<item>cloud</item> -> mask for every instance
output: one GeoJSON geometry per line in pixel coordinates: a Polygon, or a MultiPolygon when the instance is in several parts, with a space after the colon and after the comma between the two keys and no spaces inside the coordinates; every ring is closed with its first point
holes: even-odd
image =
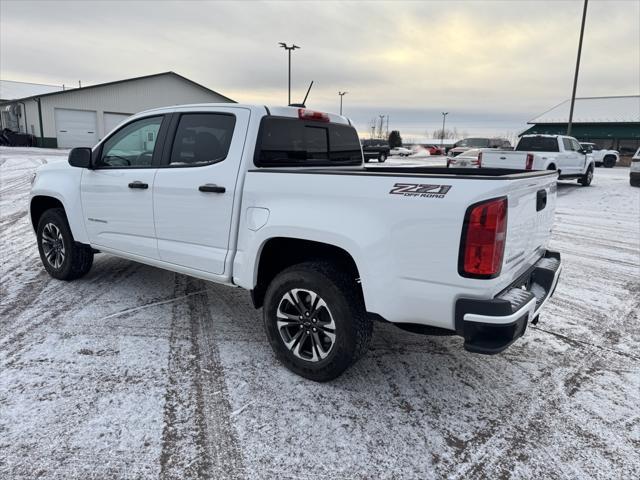
{"type": "MultiPolygon", "coordinates": [[[[348,90],[344,109],[364,131],[371,115],[393,111],[392,127],[418,132],[439,121],[439,110],[450,110],[449,122],[470,125],[475,133],[516,126],[570,96],[582,1],[534,1],[322,2],[133,2],[0,2],[0,73],[3,78],[61,84],[97,83],[172,69],[239,101],[277,104],[286,102],[286,55],[277,42],[295,42],[303,47],[293,53],[293,99],[301,99],[311,79],[315,81],[309,104],[315,108],[335,111],[338,107],[337,90],[348,90]]],[[[640,90],[640,1],[590,1],[578,94],[583,96],[637,94],[640,90]]]]}

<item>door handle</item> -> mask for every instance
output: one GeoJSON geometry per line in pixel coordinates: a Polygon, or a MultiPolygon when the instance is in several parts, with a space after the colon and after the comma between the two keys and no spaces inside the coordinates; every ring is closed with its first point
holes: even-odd
{"type": "Polygon", "coordinates": [[[213,184],[207,183],[209,184],[202,185],[198,187],[198,190],[202,192],[220,193],[224,193],[226,192],[226,188],[222,186],[220,186],[213,184]]]}
{"type": "Polygon", "coordinates": [[[134,189],[146,189],[148,188],[148,184],[140,181],[135,181],[128,184],[128,187],[134,189]]]}

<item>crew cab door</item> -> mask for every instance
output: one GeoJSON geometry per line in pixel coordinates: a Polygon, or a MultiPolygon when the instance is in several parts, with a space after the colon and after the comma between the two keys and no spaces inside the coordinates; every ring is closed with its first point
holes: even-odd
{"type": "Polygon", "coordinates": [[[581,148],[578,142],[572,138],[562,137],[561,140],[565,151],[559,155],[561,160],[557,168],[561,170],[563,174],[578,174],[582,172],[586,155],[580,152],[581,148]]]}
{"type": "Polygon", "coordinates": [[[235,189],[242,156],[250,113],[248,109],[216,107],[215,111],[182,111],[173,115],[163,156],[163,165],[158,171],[153,189],[156,232],[160,259],[169,263],[220,275],[224,273],[229,244],[235,189]]]}
{"type": "Polygon", "coordinates": [[[97,248],[110,249],[154,259],[158,258],[154,224],[152,194],[154,180],[161,157],[162,150],[161,146],[168,123],[166,116],[158,115],[132,121],[113,133],[94,153],[94,162],[93,169],[83,171],[81,183],[81,198],[86,227],[91,245],[97,248]]]}

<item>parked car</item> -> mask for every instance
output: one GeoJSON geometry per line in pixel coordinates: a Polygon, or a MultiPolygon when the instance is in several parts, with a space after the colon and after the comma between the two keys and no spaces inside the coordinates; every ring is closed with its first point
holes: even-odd
{"type": "Polygon", "coordinates": [[[447,168],[480,168],[482,165],[482,149],[471,149],[462,153],[455,157],[447,157],[447,168]]]}
{"type": "Polygon", "coordinates": [[[454,157],[472,148],[489,148],[510,149],[512,148],[511,144],[508,140],[499,138],[466,138],[455,143],[453,147],[446,152],[448,156],[454,157]]]}
{"type": "Polygon", "coordinates": [[[554,172],[508,172],[489,169],[460,173],[440,167],[364,167],[356,130],[345,117],[300,108],[229,104],[210,104],[159,108],[133,115],[92,148],[74,148],[67,162],[52,162],[39,168],[33,180],[28,209],[44,269],[54,278],[68,281],[84,276],[90,269],[97,251],[249,291],[255,308],[261,308],[266,334],[277,358],[293,372],[318,382],[336,378],[367,351],[375,319],[425,333],[463,336],[466,350],[490,355],[505,350],[535,322],[557,283],[561,267],[560,254],[547,250],[556,202],[556,185],[554,172]],[[155,135],[152,147],[144,147],[149,131],[155,135]]]}
{"type": "Polygon", "coordinates": [[[362,140],[362,150],[365,164],[371,160],[376,159],[379,163],[384,163],[390,154],[390,146],[385,140],[369,139],[367,140],[362,140]]]}
{"type": "Polygon", "coordinates": [[[587,154],[591,154],[594,160],[596,167],[603,166],[606,168],[613,168],[619,160],[619,151],[613,150],[601,149],[597,144],[589,142],[580,142],[580,144],[587,154]]]}
{"type": "Polygon", "coordinates": [[[523,135],[513,151],[495,150],[484,150],[482,157],[482,167],[524,170],[550,170],[557,171],[560,179],[577,179],[581,185],[587,186],[591,184],[595,167],[593,158],[586,152],[575,138],[561,135],[523,135]]]}
{"type": "Polygon", "coordinates": [[[435,145],[426,145],[422,148],[424,148],[429,151],[430,155],[444,155],[444,147],[439,147],[435,145]]]}
{"type": "Polygon", "coordinates": [[[640,147],[635,153],[632,158],[630,169],[630,185],[638,187],[640,186],[640,147]]]}
{"type": "Polygon", "coordinates": [[[390,155],[395,156],[401,156],[405,157],[414,154],[413,150],[403,147],[395,147],[390,150],[390,155]]]}

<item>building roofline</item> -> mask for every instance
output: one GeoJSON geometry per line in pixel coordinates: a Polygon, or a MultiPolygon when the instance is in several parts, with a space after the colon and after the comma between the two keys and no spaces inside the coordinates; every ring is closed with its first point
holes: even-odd
{"type": "MultiPolygon", "coordinates": [[[[528,124],[540,124],[544,123],[549,124],[557,124],[568,123],[568,119],[566,122],[534,122],[534,120],[543,116],[547,113],[566,103],[572,99],[566,99],[532,118],[532,119],[526,122],[528,124]]],[[[631,98],[640,97],[640,95],[636,94],[630,94],[628,95],[619,95],[605,96],[583,97],[576,97],[575,101],[576,100],[606,99],[615,98],[631,98]]],[[[636,123],[634,122],[585,122],[588,123],[636,123]]]]}
{"type": "Polygon", "coordinates": [[[161,76],[172,75],[188,82],[200,88],[217,95],[233,103],[237,103],[235,101],[190,79],[172,71],[167,71],[158,73],[125,79],[82,87],[63,90],[13,99],[6,101],[0,103],[0,105],[4,105],[17,102],[21,102],[27,100],[80,91],[101,87],[114,85],[127,82],[147,79],[161,76]]]}

